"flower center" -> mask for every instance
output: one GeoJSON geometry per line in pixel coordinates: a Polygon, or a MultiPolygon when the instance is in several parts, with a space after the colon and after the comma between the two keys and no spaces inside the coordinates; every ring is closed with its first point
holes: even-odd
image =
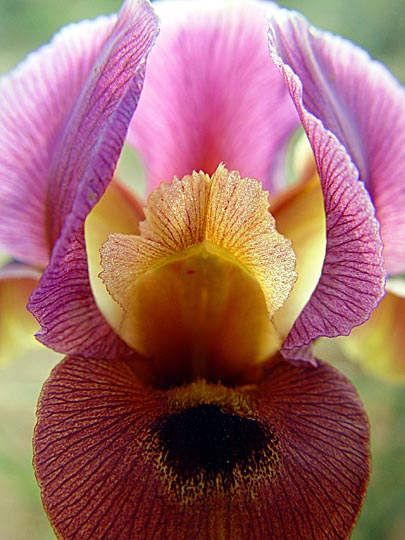
{"type": "Polygon", "coordinates": [[[256,497],[262,483],[277,474],[283,458],[283,448],[274,426],[270,429],[266,422],[261,421],[257,412],[257,404],[251,392],[251,387],[237,389],[207,382],[200,379],[189,384],[174,387],[164,392],[167,403],[167,411],[157,417],[150,430],[145,447],[147,458],[153,463],[166,486],[169,497],[183,505],[192,504],[197,501],[217,500],[223,497],[237,497],[242,493],[245,501],[256,497]]]}
{"type": "Polygon", "coordinates": [[[103,271],[100,276],[111,296],[122,307],[122,316],[114,329],[130,346],[144,357],[155,374],[156,386],[169,386],[201,378],[233,384],[245,383],[255,379],[262,365],[280,348],[280,338],[271,320],[274,313],[284,304],[295,281],[295,257],[290,243],[276,231],[274,221],[268,210],[268,199],[259,182],[252,179],[241,179],[237,172],[229,172],[220,165],[212,178],[202,173],[195,173],[180,180],[175,179],[171,185],[163,184],[150,195],[145,213],[147,219],[140,225],[141,235],[111,235],[101,250],[103,271]]]}
{"type": "Polygon", "coordinates": [[[254,419],[233,414],[223,411],[219,405],[202,403],[193,407],[159,418],[154,427],[154,436],[157,442],[157,455],[160,459],[159,467],[162,471],[171,493],[175,494],[183,504],[213,493],[231,493],[243,484],[245,492],[249,486],[252,497],[255,490],[254,479],[257,483],[260,478],[273,475],[278,465],[278,439],[265,425],[254,419]]]}

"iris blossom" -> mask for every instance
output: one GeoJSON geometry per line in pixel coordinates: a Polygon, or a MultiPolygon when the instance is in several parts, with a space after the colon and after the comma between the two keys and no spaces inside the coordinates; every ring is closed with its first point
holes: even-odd
{"type": "Polygon", "coordinates": [[[361,507],[369,475],[369,439],[367,419],[354,388],[342,374],[313,356],[311,343],[321,336],[337,337],[366,322],[383,295],[386,274],[403,273],[404,227],[400,227],[403,204],[404,96],[402,88],[385,69],[352,44],[312,28],[300,15],[258,2],[168,2],[154,4],[161,24],[147,1],[126,1],[118,15],[69,26],[3,80],[0,138],[1,205],[0,236],[4,249],[15,262],[6,267],[5,285],[12,278],[25,283],[42,274],[28,306],[41,326],[37,339],[65,356],[46,381],[38,404],[38,421],[34,436],[34,464],[45,508],[59,539],[75,539],[344,539],[349,536],[361,507]],[[146,172],[149,195],[145,210],[134,194],[117,180],[116,167],[125,139],[136,149],[146,172]],[[288,142],[300,124],[313,152],[298,154],[294,183],[287,182],[286,165],[288,142]]]}

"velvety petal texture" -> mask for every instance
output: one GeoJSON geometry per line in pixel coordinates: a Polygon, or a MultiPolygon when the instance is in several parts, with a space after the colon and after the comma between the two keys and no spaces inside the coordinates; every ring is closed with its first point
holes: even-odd
{"type": "Polygon", "coordinates": [[[41,280],[39,287],[32,296],[29,308],[43,327],[38,339],[48,346],[60,352],[102,356],[128,352],[127,348],[111,330],[98,309],[93,296],[89,279],[84,234],[84,222],[87,215],[97,202],[111,180],[124,142],[128,125],[137,105],[143,82],[146,58],[156,38],[157,32],[157,20],[149,3],[143,0],[125,2],[119,14],[116,25],[100,53],[70,114],[69,121],[55,154],[53,165],[54,184],[49,196],[52,203],[48,207],[49,229],[54,240],[60,234],[54,249],[50,263],[41,280]]]}
{"type": "Polygon", "coordinates": [[[272,62],[268,52],[266,12],[273,5],[263,2],[204,1],[155,2],[154,6],[161,19],[161,33],[149,59],[143,92],[129,131],[129,141],[139,152],[147,171],[149,188],[153,189],[162,181],[170,181],[175,176],[182,177],[200,169],[211,175],[222,161],[230,169],[238,170],[241,175],[259,179],[266,187],[274,190],[281,178],[274,178],[274,168],[287,138],[298,124],[298,118],[280,74],[272,62]]]}
{"type": "Polygon", "coordinates": [[[405,203],[405,91],[396,79],[379,63],[371,60],[367,53],[343,39],[310,27],[304,18],[297,14],[281,10],[276,12],[272,20],[272,42],[282,62],[290,67],[284,71],[296,75],[303,85],[303,106],[305,110],[321,120],[325,128],[331,131],[347,149],[360,174],[360,179],[366,184],[375,205],[384,244],[384,257],[386,268],[389,274],[403,273],[405,269],[405,216],[403,210],[405,203]]]}
{"type": "MultiPolygon", "coordinates": [[[[11,257],[36,266],[45,266],[49,259],[49,245],[46,227],[47,186],[57,180],[50,173],[51,164],[74,103],[78,96],[102,45],[113,27],[115,17],[101,17],[93,21],[85,21],[67,26],[56,35],[52,42],[31,55],[12,72],[0,81],[0,245],[11,257]]],[[[56,206],[53,211],[59,212],[56,206]]]]}
{"type": "Polygon", "coordinates": [[[359,400],[351,384],[334,369],[321,363],[318,368],[298,368],[282,362],[275,366],[258,386],[232,389],[200,382],[163,392],[144,387],[135,374],[133,364],[120,360],[108,361],[67,358],[53,370],[40,398],[34,444],[34,461],[45,507],[60,540],[173,540],[187,538],[198,540],[264,540],[347,540],[359,512],[369,472],[368,425],[359,400]]]}
{"type": "MultiPolygon", "coordinates": [[[[334,133],[323,122],[322,105],[327,95],[319,85],[312,108],[306,103],[307,87],[311,91],[313,82],[310,69],[304,70],[307,65],[317,70],[316,58],[304,46],[301,50],[293,38],[299,30],[292,31],[297,23],[303,26],[302,33],[306,27],[305,20],[296,15],[281,11],[275,14],[271,22],[270,47],[275,62],[281,69],[313,150],[324,196],[327,241],[325,259],[320,280],[313,294],[292,329],[284,345],[283,354],[291,360],[310,360],[308,345],[312,340],[320,336],[334,337],[349,334],[352,328],[365,322],[383,295],[385,273],[382,256],[382,245],[372,203],[363,183],[359,179],[358,172],[345,148],[334,133]],[[291,30],[287,35],[283,35],[281,21],[291,30]]],[[[345,122],[347,113],[337,115],[338,122],[345,122]]],[[[353,123],[355,118],[349,118],[353,123]]]]}

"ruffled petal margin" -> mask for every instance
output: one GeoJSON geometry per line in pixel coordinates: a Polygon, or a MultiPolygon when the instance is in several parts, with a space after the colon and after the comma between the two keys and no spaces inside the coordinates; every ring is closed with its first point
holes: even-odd
{"type": "Polygon", "coordinates": [[[51,199],[58,211],[49,206],[49,222],[55,240],[61,230],[50,263],[30,301],[29,308],[43,328],[37,336],[41,342],[60,353],[104,357],[130,353],[128,347],[118,339],[104,319],[95,302],[90,285],[84,236],[84,221],[103,193],[111,179],[125,139],[127,128],[138,102],[142,87],[147,56],[157,36],[157,20],[148,1],[126,1],[119,14],[117,22],[86,82],[79,98],[75,105],[54,161],[55,188],[51,195],[51,199]]]}
{"type": "Polygon", "coordinates": [[[200,169],[211,175],[222,161],[230,169],[238,170],[242,177],[258,178],[271,192],[278,186],[274,171],[280,151],[293,131],[300,123],[281,76],[268,54],[266,11],[273,5],[263,2],[201,1],[189,2],[157,2],[153,5],[161,19],[162,28],[156,46],[150,55],[143,93],[129,130],[128,140],[138,151],[147,170],[149,189],[154,189],[163,181],[170,181],[175,176],[180,178],[200,169]]]}
{"type": "Polygon", "coordinates": [[[272,201],[270,209],[276,221],[278,231],[285,237],[291,240],[296,258],[296,270],[298,278],[285,304],[273,315],[273,322],[284,341],[293,325],[315,289],[320,277],[325,256],[326,237],[325,226],[325,216],[322,191],[319,179],[316,175],[309,180],[294,185],[272,201]]]}
{"type": "MultiPolygon", "coordinates": [[[[327,242],[325,259],[320,280],[310,300],[301,313],[284,344],[282,352],[285,357],[292,360],[311,360],[310,342],[321,336],[333,337],[349,334],[352,328],[366,321],[384,293],[385,272],[382,255],[382,244],[374,208],[364,184],[359,179],[358,171],[352,162],[346,149],[332,132],[325,127],[321,112],[316,106],[309,108],[306,102],[307,85],[311,88],[311,73],[308,67],[314,58],[303,44],[297,45],[297,31],[305,21],[298,16],[281,10],[271,19],[270,32],[270,48],[274,61],[282,71],[313,150],[324,196],[327,242]]],[[[322,93],[318,93],[318,102],[326,99],[322,93]]]]}
{"type": "MultiPolygon", "coordinates": [[[[0,241],[2,249],[12,257],[25,263],[43,267],[48,263],[50,247],[48,241],[45,222],[48,182],[56,180],[50,176],[51,162],[72,107],[100,50],[115,22],[115,17],[101,17],[93,21],[85,21],[65,27],[55,36],[51,43],[33,53],[9,75],[3,78],[0,84],[0,241]]],[[[54,208],[53,212],[58,213],[58,208],[54,208]]]]}
{"type": "Polygon", "coordinates": [[[384,244],[384,260],[388,274],[395,275],[405,272],[405,215],[403,210],[405,201],[405,89],[380,62],[372,61],[367,53],[346,40],[311,27],[303,17],[280,9],[272,20],[273,41],[284,64],[288,65],[301,81],[304,88],[302,99],[304,109],[322,121],[324,127],[333,133],[347,150],[360,173],[360,179],[365,183],[374,203],[381,228],[381,234],[384,244]]]}
{"type": "MultiPolygon", "coordinates": [[[[253,446],[250,437],[234,428],[241,419],[211,405],[200,409],[192,408],[177,416],[169,407],[171,391],[160,391],[142,386],[129,361],[84,360],[67,357],[55,368],[44,387],[38,406],[38,419],[34,439],[34,462],[45,508],[60,540],[148,540],[192,538],[199,540],[216,540],[220,538],[236,540],[345,540],[353,527],[361,506],[369,474],[369,436],[367,419],[354,389],[344,376],[322,362],[318,368],[292,366],[284,361],[277,364],[257,387],[247,387],[234,390],[241,399],[253,403],[249,416],[239,425],[255,436],[253,446]],[[214,429],[204,414],[210,415],[251,453],[247,468],[238,477],[226,468],[241,457],[240,446],[227,445],[222,436],[220,440],[230,455],[215,455],[224,470],[211,478],[199,470],[202,476],[193,483],[193,464],[189,455],[183,456],[187,466],[180,460],[185,442],[192,449],[195,436],[204,441],[214,429]],[[190,423],[190,415],[198,420],[190,423]]],[[[197,459],[213,470],[215,464],[201,454],[203,450],[198,446],[197,459]]],[[[220,386],[214,385],[213,395],[221,392],[220,386]]]]}

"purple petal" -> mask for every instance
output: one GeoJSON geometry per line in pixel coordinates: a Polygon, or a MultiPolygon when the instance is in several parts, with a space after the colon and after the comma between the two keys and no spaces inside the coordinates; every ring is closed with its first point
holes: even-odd
{"type": "Polygon", "coordinates": [[[371,60],[367,53],[342,39],[310,27],[305,19],[296,14],[280,11],[272,19],[273,42],[283,63],[289,66],[302,82],[304,87],[303,100],[304,109],[321,120],[325,128],[333,132],[348,151],[370,193],[376,209],[384,245],[384,256],[386,268],[389,274],[403,273],[405,269],[405,166],[405,90],[392,75],[379,63],[371,60]]]}
{"type": "Polygon", "coordinates": [[[90,283],[84,238],[83,226],[73,231],[72,237],[62,238],[65,243],[59,243],[58,248],[52,257],[51,262],[44,273],[38,287],[31,296],[28,308],[39,322],[41,329],[36,335],[39,341],[56,351],[64,354],[68,351],[74,351],[84,357],[95,355],[104,358],[119,356],[125,357],[131,354],[130,349],[121,341],[108,324],[97,306],[90,283]]]}
{"type": "Polygon", "coordinates": [[[129,131],[129,140],[139,152],[147,170],[150,190],[164,180],[169,181],[175,176],[180,178],[194,170],[202,170],[212,175],[221,161],[229,168],[238,170],[242,175],[259,179],[268,187],[275,187],[276,181],[272,174],[279,152],[287,138],[298,124],[298,119],[281,76],[269,57],[267,42],[266,4],[259,2],[240,3],[222,2],[213,3],[201,2],[159,2],[154,5],[161,16],[162,30],[149,61],[142,96],[129,131]]]}
{"type": "Polygon", "coordinates": [[[81,212],[84,217],[99,198],[112,177],[122,146],[128,125],[128,118],[135,111],[143,82],[145,67],[145,59],[156,38],[157,32],[156,28],[157,22],[150,6],[146,1],[129,0],[125,2],[112,33],[100,53],[70,115],[69,122],[55,152],[50,173],[53,182],[49,184],[47,215],[50,228],[51,243],[55,242],[74,203],[73,213],[81,212]]]}
{"type": "MultiPolygon", "coordinates": [[[[352,328],[366,321],[384,293],[384,271],[381,242],[373,205],[363,183],[359,181],[358,173],[346,150],[333,133],[328,130],[316,115],[317,111],[308,110],[304,98],[308,82],[311,89],[311,80],[307,74],[295,73],[283,56],[292,36],[284,37],[277,23],[277,14],[274,23],[274,31],[270,39],[270,47],[275,61],[281,68],[313,150],[323,190],[326,217],[327,245],[322,275],[314,292],[292,329],[284,344],[283,353],[287,358],[298,360],[311,360],[310,348],[306,346],[313,340],[320,336],[332,337],[349,334],[352,328]]],[[[304,69],[312,57],[305,47],[303,53],[296,52],[304,69]]],[[[328,102],[329,95],[320,93],[317,98],[328,102]]],[[[288,21],[289,16],[295,21],[295,15],[283,15],[283,20],[288,21]]],[[[298,45],[293,39],[290,47],[298,45]]]]}
{"type": "Polygon", "coordinates": [[[197,539],[202,540],[343,540],[349,537],[362,503],[369,474],[369,436],[367,419],[354,388],[338,371],[322,363],[318,368],[296,368],[282,361],[269,372],[259,385],[236,389],[214,384],[194,398],[192,385],[172,388],[166,392],[142,386],[130,362],[67,358],[54,369],[44,388],[37,409],[38,419],[34,437],[34,463],[45,509],[60,540],[167,540],[197,539]],[[185,404],[184,393],[194,401],[185,404]],[[249,412],[243,409],[248,402],[249,412]]]}
{"type": "Polygon", "coordinates": [[[298,348],[305,346],[320,336],[333,337],[349,334],[352,328],[366,321],[384,293],[384,270],[378,226],[373,216],[373,208],[364,186],[357,179],[357,173],[344,150],[332,134],[326,132],[321,123],[303,111],[303,123],[314,151],[323,189],[326,217],[327,244],[326,253],[321,276],[314,292],[295,323],[283,346],[283,353],[289,359],[310,359],[308,346],[299,353],[298,348]]]}
{"type": "Polygon", "coordinates": [[[101,17],[94,21],[86,21],[66,27],[57,34],[52,42],[31,55],[9,75],[0,82],[0,243],[3,250],[13,257],[29,264],[45,266],[49,259],[49,247],[46,230],[45,213],[49,170],[58,140],[64,128],[73,104],[77,97],[101,47],[113,25],[115,18],[101,17]]]}
{"type": "Polygon", "coordinates": [[[84,220],[99,199],[111,179],[124,142],[129,122],[137,105],[143,82],[146,58],[157,36],[157,22],[149,3],[142,1],[135,2],[127,1],[119,14],[117,23],[103,49],[86,83],[72,113],[61,143],[55,155],[53,170],[54,183],[50,193],[50,199],[53,203],[49,208],[48,217],[53,239],[60,236],[56,243],[50,263],[41,280],[39,287],[32,296],[29,307],[40,323],[43,330],[38,337],[44,344],[60,352],[71,354],[106,356],[128,352],[128,348],[120,341],[102,317],[95,303],[90,286],[84,240],[84,220]]]}

